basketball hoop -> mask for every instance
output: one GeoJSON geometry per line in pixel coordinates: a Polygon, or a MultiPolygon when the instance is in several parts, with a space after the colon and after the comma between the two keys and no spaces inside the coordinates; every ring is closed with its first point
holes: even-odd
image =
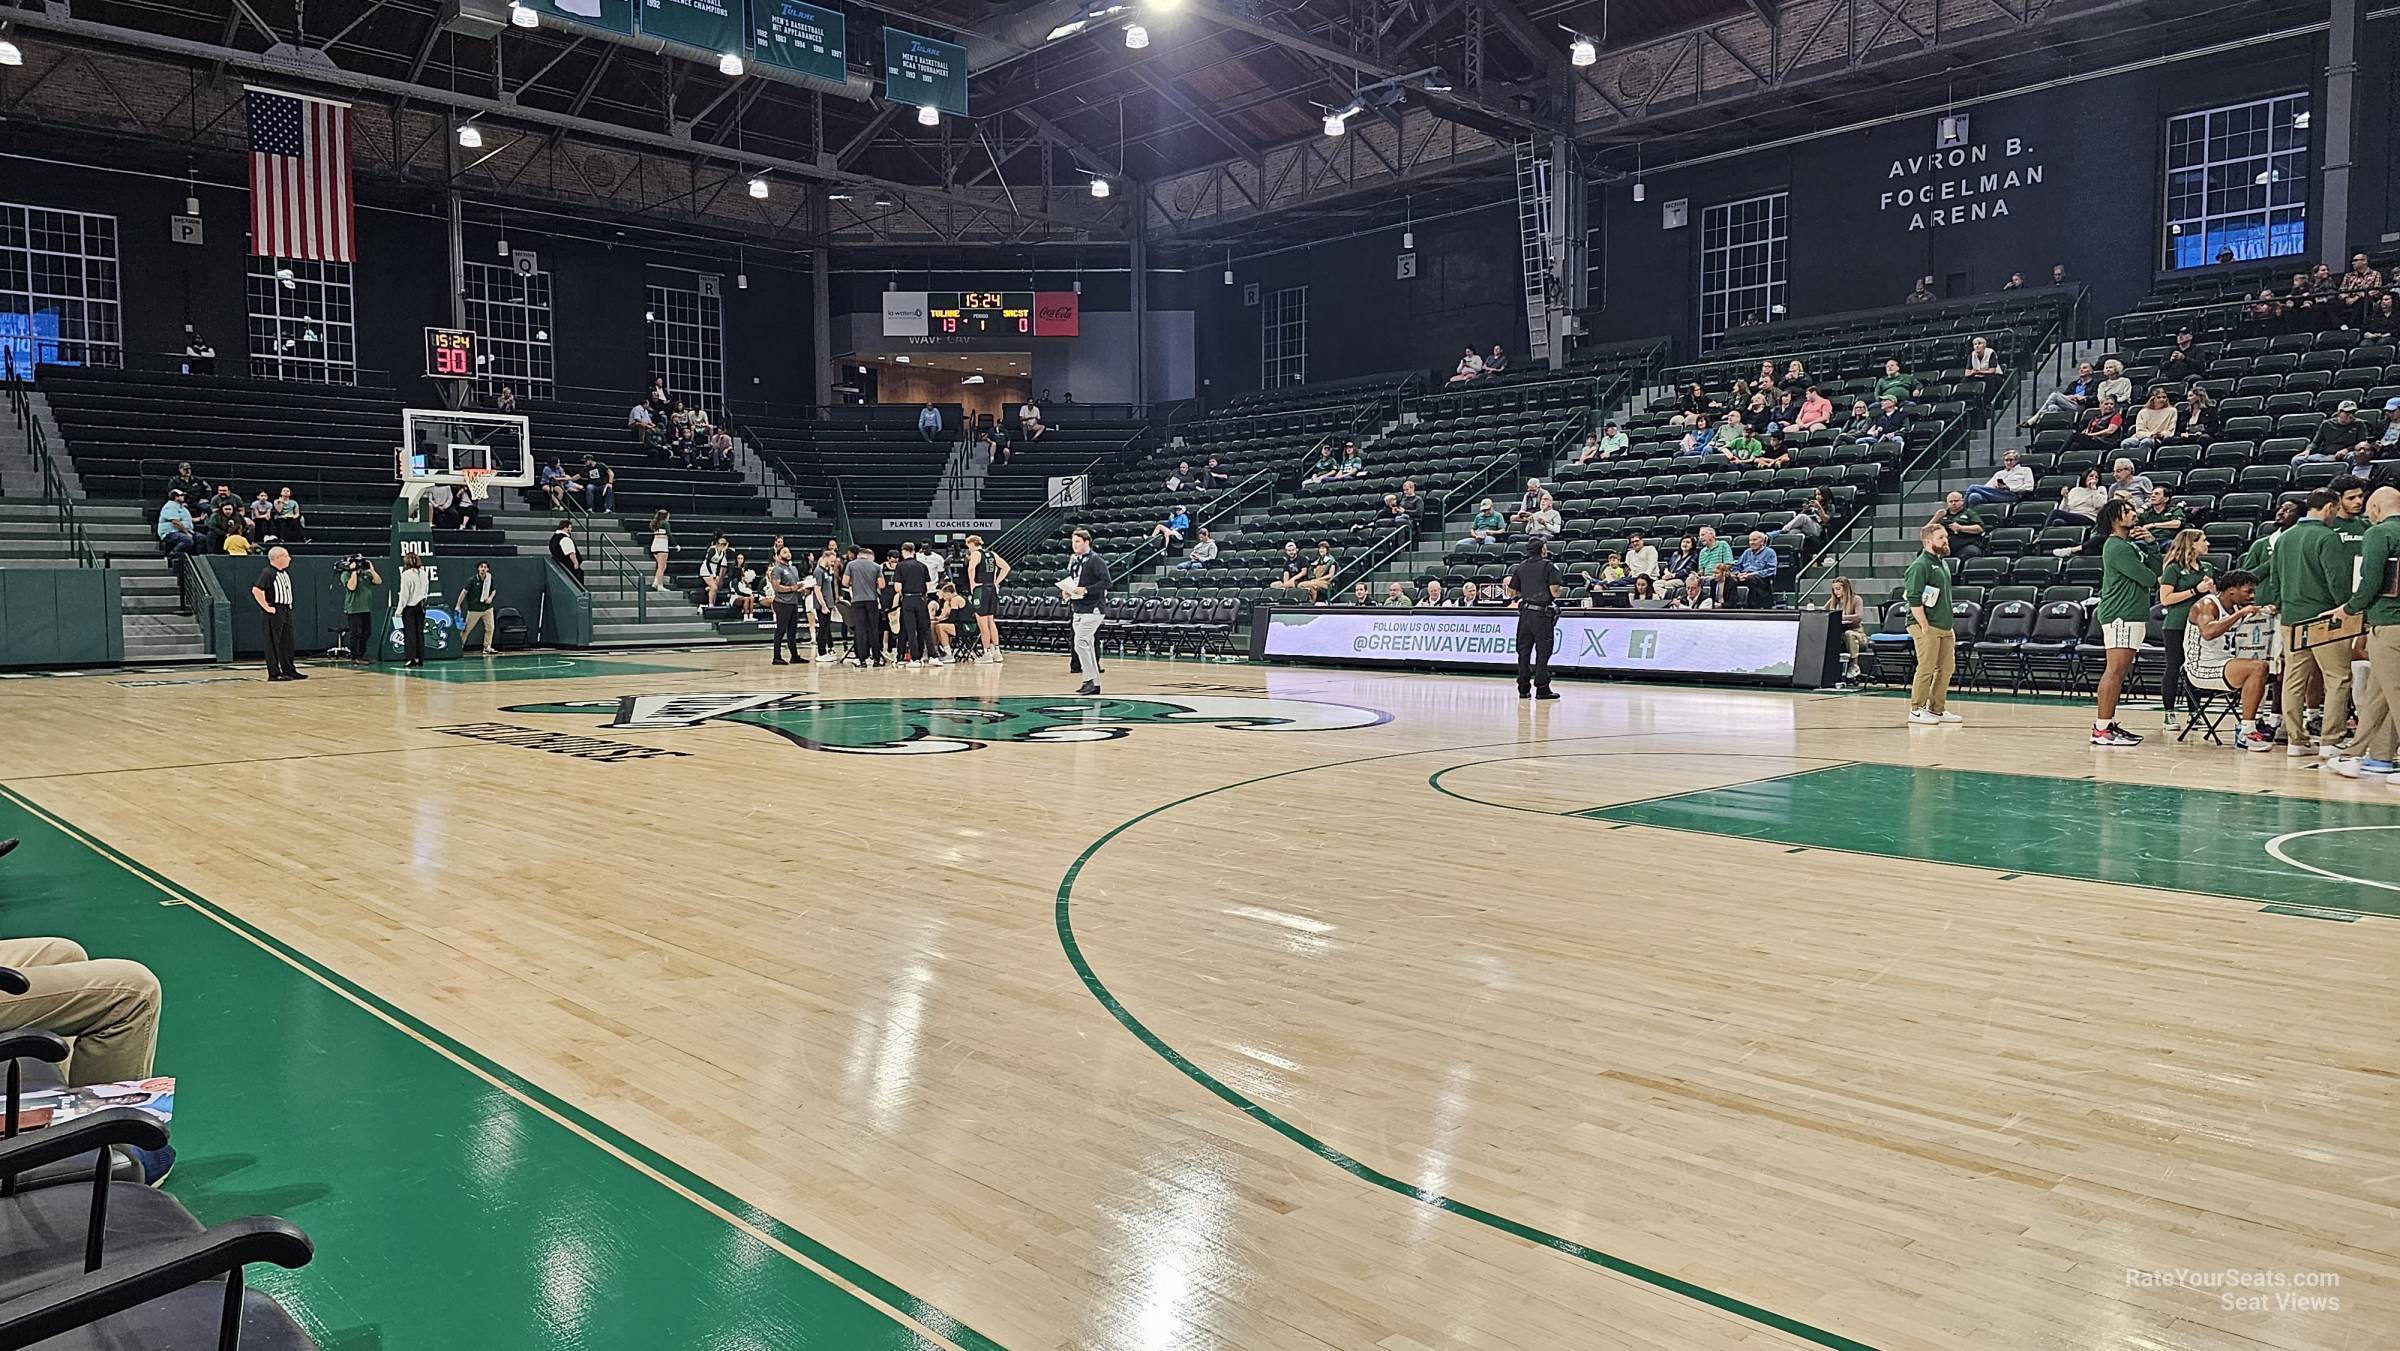
{"type": "Polygon", "coordinates": [[[491,481],[496,471],[489,468],[461,468],[460,473],[467,496],[476,501],[487,500],[491,487],[491,481]]]}

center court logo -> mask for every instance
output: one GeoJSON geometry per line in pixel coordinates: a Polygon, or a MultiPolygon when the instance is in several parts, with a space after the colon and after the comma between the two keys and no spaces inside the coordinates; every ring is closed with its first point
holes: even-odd
{"type": "Polygon", "coordinates": [[[1327,731],[1379,725],[1391,716],[1376,710],[1323,702],[1254,697],[1186,695],[1133,698],[1011,697],[984,699],[825,699],[793,693],[690,693],[626,696],[618,700],[547,703],[510,707],[508,713],[596,717],[607,728],[622,731],[670,730],[723,722],[761,727],[809,749],[853,754],[918,755],[971,751],[995,743],[1055,744],[1123,739],[1134,727],[1190,725],[1223,727],[1235,731],[1327,731]]]}

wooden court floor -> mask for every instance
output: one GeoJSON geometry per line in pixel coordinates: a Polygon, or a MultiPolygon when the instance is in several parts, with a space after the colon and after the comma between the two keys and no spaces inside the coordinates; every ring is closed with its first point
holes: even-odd
{"type": "Polygon", "coordinates": [[[1076,700],[1057,658],[915,673],[772,667],[756,652],[454,662],[419,675],[327,669],[277,688],[245,668],[0,680],[0,833],[27,841],[0,869],[0,933],[60,932],[157,967],[169,993],[159,1071],[180,1077],[176,1192],[207,1219],[280,1212],[318,1241],[310,1268],[262,1277],[333,1348],[1083,1348],[1536,1349],[1645,1347],[2374,1348],[2400,1344],[2400,792],[2213,748],[2090,749],[2077,704],[1966,699],[1963,728],[1909,729],[1891,697],[1593,685],[1530,708],[1504,681],[1120,660],[1103,701],[1076,700]]]}

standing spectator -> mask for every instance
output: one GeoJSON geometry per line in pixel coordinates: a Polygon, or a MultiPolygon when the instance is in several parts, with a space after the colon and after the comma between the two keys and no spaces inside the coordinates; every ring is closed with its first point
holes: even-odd
{"type": "Polygon", "coordinates": [[[213,375],[217,373],[215,348],[195,331],[189,337],[184,353],[185,359],[183,373],[189,375],[213,375]]]}
{"type": "Polygon", "coordinates": [[[853,640],[852,664],[862,669],[882,662],[880,648],[882,625],[881,603],[882,570],[868,549],[854,546],[843,571],[847,617],[853,640]]]}
{"type": "Polygon", "coordinates": [[[430,574],[415,546],[410,544],[403,551],[395,598],[401,624],[406,666],[415,668],[424,666],[424,637],[430,586],[430,574]]]}
{"type": "Polygon", "coordinates": [[[517,397],[512,385],[501,385],[494,398],[494,407],[497,412],[504,414],[514,414],[517,407],[517,397]]]}
{"type": "MultiPolygon", "coordinates": [[[[1070,605],[1075,665],[1086,677],[1078,692],[1081,696],[1101,695],[1098,639],[1110,578],[1107,563],[1093,550],[1091,531],[1078,527],[1071,534],[1072,557],[1067,575],[1058,588],[1070,605]]],[[[1320,548],[1329,551],[1329,545],[1321,544],[1320,548]]]]}
{"type": "Polygon", "coordinates": [[[2147,620],[2159,588],[2159,573],[2144,554],[2151,533],[2136,522],[2137,508],[2126,498],[2114,498],[2103,508],[2098,521],[2103,572],[2097,615],[2102,626],[2105,664],[2096,693],[2096,710],[2090,737],[2092,746],[2137,748],[2142,740],[2116,722],[2117,705],[2122,686],[2146,637],[2147,620]]]}
{"type": "Polygon", "coordinates": [[[918,433],[923,440],[930,443],[940,441],[944,428],[943,416],[937,405],[928,400],[917,413],[916,424],[918,433]]]}
{"type": "Polygon", "coordinates": [[[549,560],[569,575],[580,589],[587,585],[575,541],[572,536],[573,524],[571,520],[561,518],[548,543],[549,560]]]}
{"type": "Polygon", "coordinates": [[[650,540],[649,549],[654,561],[654,570],[651,585],[654,592],[667,592],[665,576],[671,545],[669,526],[669,512],[662,508],[655,512],[649,524],[650,540]]]}
{"type": "Polygon", "coordinates": [[[346,634],[345,643],[352,661],[363,664],[373,661],[373,653],[370,644],[370,630],[373,616],[379,609],[374,594],[384,582],[372,560],[362,558],[356,566],[343,569],[341,579],[346,634]]]}
{"type": "Polygon", "coordinates": [[[2341,276],[2337,288],[2337,309],[2347,325],[2355,325],[2364,318],[2373,299],[2384,287],[2384,275],[2373,267],[2366,253],[2357,253],[2351,257],[2348,270],[2341,276]]]}
{"type": "Polygon", "coordinates": [[[2032,469],[2021,464],[2019,451],[2011,449],[2003,453],[2003,464],[1982,484],[1965,489],[1964,499],[1966,506],[2005,505],[2014,503],[2033,490],[2036,480],[2032,469]]]}
{"type": "Polygon", "coordinates": [[[1748,546],[1735,562],[1733,574],[1737,603],[1756,609],[1773,609],[1774,590],[1779,570],[1779,561],[1764,532],[1753,530],[1748,537],[1748,546]]]}
{"type": "Polygon", "coordinates": [[[772,597],[774,628],[771,644],[773,665],[801,664],[802,660],[799,632],[801,616],[806,603],[808,579],[793,562],[789,546],[777,546],[768,575],[768,588],[772,597]]]}
{"type": "Polygon", "coordinates": [[[496,624],[494,619],[496,599],[496,580],[491,572],[488,561],[478,561],[475,575],[458,594],[453,603],[463,611],[464,619],[461,640],[462,651],[472,645],[479,627],[483,634],[483,656],[495,655],[496,624]]]}
{"type": "Polygon", "coordinates": [[[1964,719],[1947,711],[1947,692],[1955,667],[1955,649],[1950,572],[1945,556],[1948,546],[1947,532],[1930,523],[1920,529],[1921,554],[1907,566],[1902,587],[1910,611],[1910,633],[1916,657],[1908,722],[1912,725],[1957,724],[1964,719]]]}
{"type": "Polygon", "coordinates": [[[194,521],[181,489],[170,489],[168,497],[158,513],[155,524],[155,532],[165,551],[171,569],[179,568],[185,558],[200,548],[200,542],[194,530],[194,521]]]}
{"type": "Polygon", "coordinates": [[[2335,494],[2323,488],[2310,491],[2304,514],[2273,546],[2271,565],[2281,649],[2286,653],[2281,694],[2288,756],[2299,758],[2312,754],[2306,722],[2311,672],[2322,678],[2325,702],[2320,738],[2327,759],[2339,758],[2339,745],[2347,734],[2351,674],[2348,643],[2326,643],[2306,648],[2299,646],[2297,627],[2321,617],[2352,594],[2353,561],[2349,547],[2330,522],[2339,502],[2335,494]]]}
{"type": "Polygon", "coordinates": [[[307,678],[296,669],[293,626],[294,586],[289,570],[290,556],[287,549],[277,545],[268,552],[266,566],[254,583],[251,593],[265,617],[265,663],[270,681],[287,681],[307,678]]]}

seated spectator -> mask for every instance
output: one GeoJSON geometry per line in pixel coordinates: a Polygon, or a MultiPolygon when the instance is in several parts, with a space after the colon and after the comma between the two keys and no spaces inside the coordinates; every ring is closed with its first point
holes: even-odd
{"type": "Polygon", "coordinates": [[[1944,527],[1948,537],[1949,556],[1960,561],[1980,555],[1983,551],[1983,541],[1987,528],[1979,509],[1968,504],[1963,493],[1954,491],[1947,495],[1944,506],[1935,512],[1929,524],[1944,527]]]}
{"type": "Polygon", "coordinates": [[[1174,566],[1177,570],[1197,570],[1206,568],[1215,561],[1218,555],[1218,546],[1207,529],[1203,527],[1198,532],[1196,540],[1186,551],[1186,558],[1174,566]]]}
{"type": "Polygon", "coordinates": [[[2092,467],[2085,470],[2079,483],[2061,489],[2059,506],[2053,509],[2044,520],[2044,526],[2069,526],[2089,528],[2095,524],[2099,512],[2108,499],[2109,493],[2102,483],[2099,468],[2092,467]]]}
{"type": "Polygon", "coordinates": [[[1165,479],[1164,486],[1171,492],[1179,492],[1198,485],[1198,478],[1187,460],[1178,461],[1177,467],[1165,479]]]}
{"type": "Polygon", "coordinates": [[[212,494],[206,501],[202,514],[208,517],[228,509],[243,521],[243,532],[248,533],[248,514],[241,501],[228,484],[219,483],[212,494]]]}
{"type": "Polygon", "coordinates": [[[1507,539],[1507,520],[1498,510],[1493,499],[1486,497],[1479,504],[1470,521],[1466,537],[1461,543],[1471,545],[1497,544],[1507,539]]]}
{"type": "Polygon", "coordinates": [[[2373,342],[2390,342],[2400,331],[2400,303],[2391,289],[2386,289],[2373,297],[2358,321],[2364,337],[2373,342]]]}
{"type": "Polygon", "coordinates": [[[1883,374],[1874,382],[1873,392],[1877,401],[1889,400],[1898,404],[1904,404],[1922,395],[1921,383],[1903,373],[1901,362],[1896,358],[1888,358],[1884,364],[1883,374]]]}
{"type": "Polygon", "coordinates": [[[2206,375],[2207,363],[2203,354],[2195,345],[2195,336],[2188,327],[2178,333],[2174,346],[2159,364],[2157,378],[2162,382],[2178,385],[2185,385],[2206,375]]]}
{"type": "Polygon", "coordinates": [[[1551,494],[1544,492],[1537,510],[1527,515],[1524,524],[1524,533],[1529,538],[1539,540],[1553,539],[1563,532],[1563,520],[1551,494]]]}
{"type": "Polygon", "coordinates": [[[2373,485],[2379,474],[2376,446],[2364,443],[2354,448],[2349,459],[2349,471],[2351,478],[2358,482],[2373,485]]]}
{"type": "Polygon", "coordinates": [[[1860,438],[1861,443],[1887,441],[1904,442],[1908,413],[1893,399],[1887,397],[1882,400],[1880,408],[1872,423],[1873,435],[1860,438]]]}
{"type": "Polygon", "coordinates": [[[2066,267],[2062,262],[2053,266],[2048,284],[2052,286],[2063,286],[2069,284],[2069,279],[2066,267]]]}
{"type": "Polygon", "coordinates": [[[2149,478],[2136,472],[2135,464],[2130,458],[2119,457],[2112,464],[2112,477],[2106,485],[2110,497],[2124,497],[2134,502],[2137,508],[2148,498],[2153,486],[2149,478]]]}
{"type": "Polygon", "coordinates": [[[1760,454],[1763,447],[1757,433],[1745,422],[1729,414],[1723,431],[1717,439],[1716,448],[1727,461],[1738,463],[1752,460],[1760,454]]]}
{"type": "Polygon", "coordinates": [[[1814,388],[1815,381],[1802,359],[1795,357],[1789,361],[1781,383],[1788,391],[1806,391],[1814,388]]]}
{"type": "Polygon", "coordinates": [[[1712,425],[1720,406],[1708,397],[1699,383],[1695,381],[1687,385],[1676,404],[1676,412],[1666,420],[1669,427],[1698,427],[1712,425]]]}
{"type": "Polygon", "coordinates": [[[1320,603],[1335,584],[1338,565],[1328,540],[1319,540],[1317,547],[1317,557],[1311,562],[1308,575],[1299,581],[1298,588],[1309,595],[1311,600],[1320,603]]]}
{"type": "Polygon", "coordinates": [[[1797,534],[1812,545],[1823,538],[1832,524],[1833,507],[1827,489],[1819,486],[1808,501],[1777,529],[1777,534],[1797,534]]]}
{"type": "Polygon", "coordinates": [[[1694,571],[1704,578],[1712,577],[1719,566],[1730,568],[1734,561],[1734,553],[1729,543],[1719,538],[1713,527],[1704,526],[1699,529],[1699,547],[1694,571]]]}
{"type": "Polygon", "coordinates": [[[554,456],[538,470],[536,483],[527,495],[531,505],[540,508],[546,502],[549,511],[563,511],[567,494],[572,481],[562,468],[558,457],[554,456]]]}
{"type": "Polygon", "coordinates": [[[734,443],[730,432],[721,426],[715,426],[710,429],[707,442],[711,466],[719,470],[730,470],[734,463],[734,443]]]}
{"type": "Polygon", "coordinates": [[[286,542],[297,542],[303,539],[304,521],[301,505],[290,486],[282,486],[273,504],[273,524],[276,538],[286,542]]]}
{"type": "Polygon", "coordinates": [[[458,494],[450,484],[436,483],[425,494],[422,501],[427,513],[428,524],[437,529],[451,529],[457,527],[459,520],[455,505],[458,494]]]}
{"type": "Polygon", "coordinates": [[[578,477],[580,484],[580,496],[587,512],[606,512],[614,509],[614,469],[587,454],[578,477]]]}
{"type": "Polygon", "coordinates": [[[2384,290],[2384,275],[2373,267],[2367,255],[2359,253],[2352,256],[2348,270],[2338,280],[2336,298],[2337,311],[2347,325],[2356,325],[2364,317],[2375,296],[2384,290]]]}
{"type": "Polygon", "coordinates": [[[1688,457],[1704,457],[1711,454],[1717,439],[1728,427],[1741,426],[1738,413],[1727,412],[1721,421],[1696,427],[1684,434],[1679,443],[1678,455],[1688,457]]]}
{"type": "Polygon", "coordinates": [[[1716,566],[1708,577],[1706,587],[1710,602],[1707,608],[1726,609],[1743,607],[1743,586],[1735,577],[1734,563],[1723,563],[1716,566]]]}
{"type": "Polygon", "coordinates": [[[513,414],[517,407],[517,397],[512,385],[501,385],[493,396],[493,409],[503,414],[513,414]]]}
{"type": "Polygon", "coordinates": [[[1538,477],[1528,478],[1517,512],[1512,513],[1511,522],[1521,522],[1540,506],[1545,493],[1541,481],[1538,477]]]}
{"type": "Polygon", "coordinates": [[[1341,461],[1333,446],[1329,443],[1319,447],[1316,460],[1311,464],[1309,473],[1303,480],[1304,486],[1313,486],[1330,480],[1336,476],[1341,466],[1341,461]]]}
{"type": "Polygon", "coordinates": [[[2178,405],[2175,431],[2167,440],[2174,442],[2201,444],[2217,439],[2221,431],[2222,417],[2204,386],[2196,381],[2187,387],[2184,398],[2178,405]]]}
{"type": "Polygon", "coordinates": [[[1488,376],[1504,373],[1509,367],[1501,345],[1494,344],[1484,360],[1484,374],[1488,376]]]}
{"type": "Polygon", "coordinates": [[[248,554],[250,546],[248,520],[229,503],[216,509],[202,524],[206,552],[222,554],[248,554]]]}
{"type": "Polygon", "coordinates": [[[1607,421],[1598,438],[1596,459],[1606,461],[1630,448],[1630,437],[1615,421],[1607,421]]]}
{"type": "Polygon", "coordinates": [[[916,418],[916,428],[921,439],[929,443],[941,440],[944,429],[944,418],[938,406],[928,399],[920,409],[916,418]]]}
{"type": "Polygon", "coordinates": [[[1279,565],[1281,570],[1279,576],[1268,583],[1269,591],[1292,591],[1301,589],[1301,583],[1310,575],[1311,569],[1310,561],[1301,554],[1296,541],[1287,541],[1279,565]]]}
{"type": "Polygon", "coordinates": [[[1849,418],[1839,433],[1840,438],[1846,441],[1859,442],[1875,440],[1876,417],[1873,409],[1864,399],[1854,400],[1849,418]]]}
{"type": "MultiPolygon", "coordinates": [[[[29,985],[26,993],[0,998],[0,1034],[39,1029],[66,1039],[70,1050],[62,1068],[66,1085],[76,1087],[144,1079],[153,1076],[162,991],[156,975],[141,963],[119,958],[91,958],[82,946],[63,937],[0,938],[0,965],[17,971],[29,985]]],[[[125,1147],[141,1166],[145,1185],[156,1185],[172,1166],[174,1151],[169,1145],[155,1151],[125,1147]]]]}
{"type": "Polygon", "coordinates": [[[2114,449],[2123,435],[2124,419],[2115,398],[2103,395],[2094,411],[2088,413],[2063,447],[2070,451],[2085,449],[2114,449]]]}
{"type": "Polygon", "coordinates": [[[1859,665],[1867,644],[1867,632],[1864,620],[1864,607],[1854,584],[1846,577],[1837,577],[1832,580],[1825,608],[1834,615],[1844,650],[1841,681],[1845,685],[1858,680],[1860,673],[1859,665]]]}
{"type": "Polygon", "coordinates": [[[1363,453],[1355,441],[1345,443],[1340,465],[1333,477],[1337,479],[1351,479],[1363,476],[1364,472],[1363,453]]]}
{"type": "Polygon", "coordinates": [[[2245,326],[2253,332],[2269,332],[2279,330],[2283,325],[2286,306],[2272,286],[2261,288],[2251,299],[2251,303],[2243,311],[2245,326]]]}
{"type": "Polygon", "coordinates": [[[1793,454],[1788,446],[1784,432],[1779,430],[1769,435],[1764,446],[1747,461],[1748,467],[1764,470],[1771,470],[1789,467],[1793,462],[1793,454]]]}
{"type": "Polygon", "coordinates": [[[1592,463],[1603,458],[1599,432],[1587,432],[1583,445],[1577,453],[1572,463],[1579,466],[1592,463]]]}
{"type": "Polygon", "coordinates": [[[1431,503],[1420,491],[1414,479],[1404,480],[1398,499],[1399,505],[1412,525],[1424,525],[1428,519],[1428,513],[1432,510],[1431,503]]]}
{"type": "Polygon", "coordinates": [[[1182,505],[1172,505],[1165,519],[1153,525],[1148,538],[1161,540],[1162,548],[1170,549],[1180,545],[1190,527],[1189,516],[1182,505]]]}
{"type": "Polygon", "coordinates": [[[1355,534],[1370,530],[1381,532],[1407,528],[1412,522],[1409,513],[1397,494],[1387,493],[1366,521],[1353,524],[1350,528],[1351,533],[1355,534]]]}
{"type": "MultiPolygon", "coordinates": [[[[1381,604],[1386,608],[1413,608],[1416,603],[1409,595],[1405,586],[1402,582],[1396,580],[1387,584],[1381,604]]],[[[1495,360],[1499,350],[1495,347],[1495,360]]]]}
{"type": "Polygon", "coordinates": [[[1355,582],[1348,603],[1354,607],[1369,608],[1375,607],[1377,602],[1369,583],[1364,580],[1355,582]]]}
{"type": "Polygon", "coordinates": [[[654,441],[657,433],[656,418],[649,403],[636,403],[629,411],[627,418],[627,428],[630,440],[638,444],[648,445],[654,441]]]}
{"type": "Polygon", "coordinates": [[[1731,574],[1732,588],[1728,591],[1737,606],[1746,604],[1748,608],[1765,609],[1773,607],[1773,595],[1779,569],[1779,559],[1763,531],[1752,531],[1748,538],[1748,546],[1734,562],[1731,574]]]}
{"type": "Polygon", "coordinates": [[[2373,439],[2372,444],[2380,449],[2400,446],[2400,395],[2387,400],[2384,406],[2383,423],[2379,433],[2373,439]]]}
{"type": "Polygon", "coordinates": [[[1428,579],[1425,583],[1422,595],[1416,603],[1416,608],[1454,608],[1458,602],[1453,598],[1446,596],[1442,582],[1438,579],[1428,579]]]}
{"type": "Polygon", "coordinates": [[[2055,413],[2078,419],[2092,406],[2097,396],[2098,375],[2090,361],[2079,362],[2076,376],[2059,389],[2047,395],[2035,414],[2024,419],[2024,426],[2031,427],[2041,416],[2055,413]]]}
{"type": "Polygon", "coordinates": [[[2002,465],[1982,484],[1965,489],[1964,498],[1968,506],[2004,505],[2016,502],[2034,489],[2036,478],[2031,468],[2021,464],[2019,451],[2012,449],[2004,452],[2002,465]]]}
{"type": "Polygon", "coordinates": [[[194,474],[190,463],[179,463],[175,476],[169,480],[168,487],[183,493],[187,507],[197,507],[210,497],[209,486],[194,474]]]}
{"type": "Polygon", "coordinates": [[[2097,395],[2102,398],[2113,400],[2120,409],[2131,407],[2133,400],[2133,391],[2130,379],[2126,376],[2121,362],[2113,357],[2104,361],[2102,369],[2102,377],[2096,388],[2097,395]]]}
{"type": "Polygon", "coordinates": [[[1483,359],[1471,345],[1464,349],[1464,353],[1447,383],[1454,385],[1473,381],[1485,373],[1486,365],[1483,359]]]}
{"type": "Polygon", "coordinates": [[[1708,579],[1698,571],[1683,576],[1678,583],[1670,587],[1668,594],[1668,608],[1683,609],[1700,609],[1713,608],[1713,598],[1708,585],[1708,579]]]}
{"type": "Polygon", "coordinates": [[[2157,538],[2169,538],[2185,528],[2188,511],[2172,501],[2166,488],[2153,486],[2143,501],[2135,519],[2135,525],[2150,529],[2157,538]]]}
{"type": "Polygon", "coordinates": [[[2336,414],[2318,425],[2307,449],[2294,457],[2292,464],[2329,462],[2345,458],[2358,443],[2372,439],[2366,427],[2357,417],[2357,404],[2349,399],[2338,404],[2336,414]]]}
{"type": "Polygon", "coordinates": [[[1984,337],[1976,336],[1971,341],[1966,362],[1962,372],[1962,378],[1995,383],[2005,375],[1996,352],[1988,344],[1984,337]]]}
{"type": "Polygon", "coordinates": [[[172,568],[178,568],[185,557],[199,549],[200,541],[195,532],[193,516],[185,502],[183,490],[171,488],[155,520],[154,532],[172,568]]]}
{"type": "Polygon", "coordinates": [[[1623,558],[1629,577],[1659,576],[1660,561],[1657,549],[1646,542],[1643,532],[1638,531],[1631,532],[1623,558]]]}
{"type": "Polygon", "coordinates": [[[1797,425],[1805,406],[1805,398],[1810,391],[1795,387],[1787,390],[1780,405],[1776,408],[1772,422],[1773,429],[1779,431],[1788,429],[1797,430],[1797,425]]]}
{"type": "Polygon", "coordinates": [[[1598,572],[1587,576],[1587,594],[1597,598],[1609,592],[1626,590],[1630,587],[1631,576],[1620,553],[1610,552],[1598,572]]]}
{"type": "Polygon", "coordinates": [[[2131,432],[2121,442],[2123,448],[2150,450],[2172,437],[2180,419],[2164,387],[2153,387],[2143,406],[2136,414],[2131,432]]]}
{"type": "Polygon", "coordinates": [[[2011,273],[2008,279],[2000,289],[2006,291],[2025,289],[2026,281],[2024,274],[2020,271],[2011,273]]]}
{"type": "Polygon", "coordinates": [[[1657,583],[1652,576],[1636,574],[1631,580],[1631,591],[1626,603],[1632,609],[1654,609],[1667,608],[1668,602],[1658,592],[1657,583]]]}
{"type": "Polygon", "coordinates": [[[1663,575],[1668,579],[1678,581],[1698,571],[1698,552],[1695,537],[1688,533],[1681,536],[1675,550],[1666,556],[1662,564],[1663,575]]]}
{"type": "Polygon", "coordinates": [[[1754,436],[1762,436],[1780,425],[1768,393],[1761,391],[1753,393],[1740,413],[1740,423],[1754,436]]]}
{"type": "Polygon", "coordinates": [[[1230,483],[1230,476],[1221,466],[1219,457],[1211,455],[1201,471],[1199,486],[1203,492],[1213,492],[1221,489],[1230,483]]]}
{"type": "Polygon", "coordinates": [[[267,489],[261,487],[247,509],[250,538],[254,541],[264,541],[272,532],[274,509],[272,499],[267,489]]]}
{"type": "Polygon", "coordinates": [[[2194,691],[2226,691],[2238,695],[2237,748],[2252,752],[2271,752],[2275,737],[2260,726],[2258,717],[2269,675],[2265,644],[2244,645],[2238,641],[2245,627],[2262,637],[2268,613],[2255,603],[2259,578],[2251,572],[2236,569],[2216,578],[2214,592],[2203,592],[2193,601],[2181,636],[2183,644],[2182,680],[2194,691]]]}
{"type": "Polygon", "coordinates": [[[1047,427],[1043,419],[1042,410],[1038,403],[1030,401],[1020,407],[1019,414],[1019,423],[1020,433],[1027,441],[1039,441],[1046,433],[1047,427]]]}
{"type": "Polygon", "coordinates": [[[1925,276],[1919,279],[1904,299],[1904,303],[1913,304],[1932,303],[1939,297],[1933,288],[1933,277],[1925,276]]]}

